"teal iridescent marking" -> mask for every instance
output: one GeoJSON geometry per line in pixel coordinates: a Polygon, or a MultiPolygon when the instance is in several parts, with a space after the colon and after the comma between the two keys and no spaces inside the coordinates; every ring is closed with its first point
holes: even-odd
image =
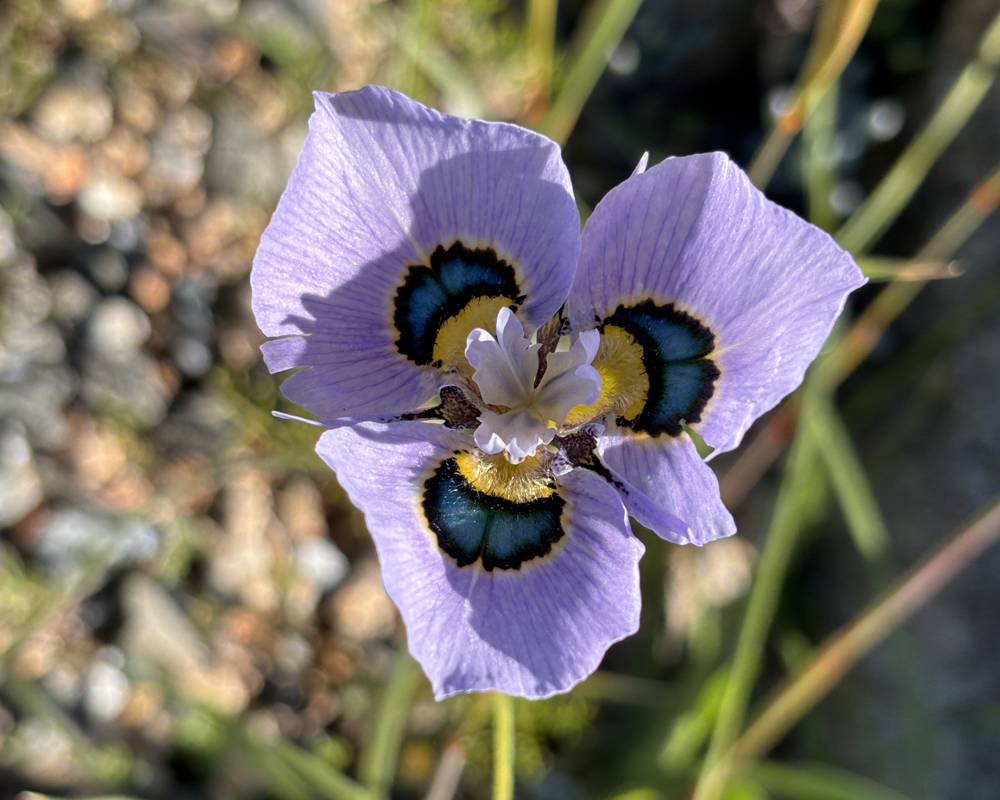
{"type": "Polygon", "coordinates": [[[619,306],[614,313],[603,321],[601,325],[614,325],[628,332],[643,349],[643,366],[649,378],[650,388],[643,410],[632,420],[618,419],[618,425],[655,436],[665,433],[671,436],[679,436],[683,430],[682,423],[696,423],[714,392],[714,383],[721,373],[709,356],[715,348],[715,338],[711,330],[689,314],[676,309],[672,304],[661,306],[648,300],[633,306],[619,306]]]}
{"type": "Polygon", "coordinates": [[[518,569],[524,562],[547,555],[555,542],[563,536],[561,517],[565,502],[558,494],[523,502],[516,502],[479,491],[473,487],[462,474],[455,458],[443,461],[424,485],[423,512],[442,549],[460,568],[481,561],[483,569],[518,569]]]}
{"type": "Polygon", "coordinates": [[[456,241],[446,250],[439,245],[430,257],[430,267],[424,265],[412,266],[396,296],[393,321],[400,337],[396,342],[399,351],[410,360],[422,366],[434,362],[434,349],[438,333],[448,319],[457,315],[473,300],[480,297],[496,298],[505,296],[516,306],[524,300],[516,280],[514,269],[491,249],[471,249],[456,241]]]}

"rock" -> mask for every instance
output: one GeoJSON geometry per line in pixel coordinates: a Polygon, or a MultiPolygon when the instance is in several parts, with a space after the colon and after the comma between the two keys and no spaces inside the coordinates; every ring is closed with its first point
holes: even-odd
{"type": "Polygon", "coordinates": [[[166,413],[168,401],[168,388],[155,361],[144,353],[140,352],[120,360],[111,360],[93,356],[85,360],[82,381],[82,397],[89,407],[103,413],[113,412],[128,417],[132,424],[141,427],[151,427],[162,421],[166,413]]]}
{"type": "Polygon", "coordinates": [[[8,423],[0,429],[0,528],[12,525],[21,519],[41,502],[43,498],[42,480],[35,468],[32,449],[24,433],[8,423]]]}
{"type": "Polygon", "coordinates": [[[98,657],[94,660],[87,675],[83,701],[85,710],[90,718],[99,723],[109,723],[117,718],[128,702],[130,689],[128,679],[120,668],[98,657]]]}
{"type": "Polygon", "coordinates": [[[203,341],[211,339],[214,332],[213,304],[217,296],[217,289],[214,279],[207,275],[199,275],[184,279],[174,290],[171,307],[178,324],[189,334],[203,341]]]}
{"type": "Polygon", "coordinates": [[[281,493],[278,499],[278,509],[279,517],[291,537],[297,542],[302,542],[323,537],[328,533],[324,512],[322,495],[313,481],[305,477],[300,477],[292,480],[281,493]]]}
{"type": "Polygon", "coordinates": [[[226,663],[211,664],[211,654],[192,622],[172,597],[159,583],[139,574],[132,574],[124,585],[122,599],[125,621],[124,643],[129,654],[161,667],[169,673],[181,694],[233,714],[243,710],[249,699],[249,691],[234,666],[226,663]]]}
{"type": "Polygon", "coordinates": [[[36,447],[51,450],[61,446],[67,436],[67,426],[61,410],[76,389],[76,376],[70,368],[62,364],[49,367],[41,367],[30,364],[12,364],[3,358],[4,352],[0,349],[0,416],[16,420],[23,426],[32,445],[36,447]]]}
{"type": "Polygon", "coordinates": [[[206,343],[194,337],[181,335],[174,340],[171,350],[174,363],[177,368],[185,377],[192,378],[200,377],[206,373],[212,365],[213,359],[212,351],[206,343]]]}
{"type": "Polygon", "coordinates": [[[151,314],[159,312],[166,308],[170,299],[170,284],[162,272],[152,267],[144,266],[132,271],[130,278],[130,294],[145,311],[151,314]]]}
{"type": "Polygon", "coordinates": [[[310,578],[324,591],[331,589],[338,585],[348,572],[350,565],[345,555],[329,540],[317,538],[299,542],[295,548],[295,561],[297,570],[304,576],[310,578]]]}
{"type": "Polygon", "coordinates": [[[91,176],[78,195],[77,201],[84,212],[100,220],[113,220],[128,219],[137,215],[142,208],[143,192],[136,183],[121,176],[108,173],[98,173],[91,176]]]}
{"type": "Polygon", "coordinates": [[[97,301],[99,296],[94,287],[78,273],[70,270],[65,270],[55,274],[50,280],[52,295],[52,316],[57,322],[67,325],[73,325],[85,319],[97,301]]]}
{"type": "Polygon", "coordinates": [[[280,193],[285,183],[288,158],[282,151],[280,144],[271,137],[257,134],[250,119],[241,107],[234,103],[221,105],[217,112],[217,130],[213,146],[208,158],[207,183],[211,189],[251,202],[272,203],[280,193]]]}
{"type": "Polygon", "coordinates": [[[347,638],[362,642],[388,636],[395,630],[396,616],[395,607],[385,592],[378,563],[372,559],[358,565],[349,581],[331,597],[328,606],[337,631],[347,638]]]}
{"type": "Polygon", "coordinates": [[[211,581],[220,592],[236,596],[249,608],[263,612],[276,610],[279,602],[279,593],[274,574],[274,568],[280,554],[269,531],[274,523],[272,495],[268,473],[258,470],[244,468],[234,473],[226,485],[224,497],[224,515],[225,535],[218,542],[211,565],[211,581]]]}
{"type": "Polygon", "coordinates": [[[75,139],[87,143],[98,142],[110,132],[113,122],[113,106],[111,96],[104,87],[85,83],[67,82],[52,85],[45,93],[34,108],[33,117],[35,125],[48,140],[56,144],[67,144],[75,139]]]}
{"type": "Polygon", "coordinates": [[[71,201],[86,183],[91,173],[91,164],[86,151],[78,145],[70,145],[56,151],[51,159],[46,165],[42,175],[42,183],[47,195],[55,205],[63,205],[71,201]]]}
{"type": "Polygon", "coordinates": [[[88,342],[94,352],[111,361],[124,361],[136,355],[151,333],[150,320],[139,307],[124,297],[116,296],[102,301],[95,310],[88,325],[88,342]]]}
{"type": "Polygon", "coordinates": [[[39,525],[34,554],[56,572],[71,573],[81,570],[94,555],[103,553],[110,549],[113,534],[111,520],[76,509],[70,508],[54,512],[39,525]]]}
{"type": "Polygon", "coordinates": [[[0,208],[0,267],[12,264],[18,254],[17,241],[13,223],[9,215],[0,208]]]}

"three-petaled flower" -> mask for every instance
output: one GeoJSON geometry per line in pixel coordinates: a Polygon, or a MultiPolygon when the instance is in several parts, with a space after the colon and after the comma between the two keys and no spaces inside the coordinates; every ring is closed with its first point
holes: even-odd
{"type": "Polygon", "coordinates": [[[828,235],[766,199],[722,153],[668,159],[647,171],[644,164],[600,202],[581,233],[577,208],[557,144],[515,125],[448,117],[387,89],[369,87],[340,95],[318,94],[305,148],[257,252],[252,275],[254,315],[269,340],[262,348],[271,372],[306,367],[283,382],[282,393],[330,426],[316,447],[366,518],[380,558],[386,590],[401,610],[412,650],[438,695],[490,689],[535,698],[566,690],[595,670],[609,645],[638,629],[640,601],[637,563],[644,549],[630,529],[628,515],[670,542],[700,544],[735,532],[711,469],[700,459],[688,429],[719,451],[735,448],[751,423],[799,384],[862,273],[828,235]]]}

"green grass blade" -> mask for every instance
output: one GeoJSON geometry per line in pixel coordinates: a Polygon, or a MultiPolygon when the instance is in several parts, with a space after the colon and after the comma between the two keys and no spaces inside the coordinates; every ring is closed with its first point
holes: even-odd
{"type": "Polygon", "coordinates": [[[829,399],[818,397],[803,407],[804,420],[817,444],[820,456],[826,468],[829,478],[855,544],[866,559],[875,560],[884,554],[889,542],[887,529],[865,470],[855,449],[849,433],[829,399]]]}
{"type": "Polygon", "coordinates": [[[387,797],[394,777],[396,764],[413,693],[421,676],[420,668],[404,646],[400,652],[382,698],[371,735],[362,754],[359,772],[361,781],[376,799],[387,797]]]}
{"type": "Polygon", "coordinates": [[[905,796],[896,791],[843,769],[820,764],[807,764],[793,765],[770,761],[759,764],[750,771],[749,775],[771,793],[789,800],[908,800],[905,796]]]}
{"type": "Polygon", "coordinates": [[[550,95],[554,68],[554,55],[558,0],[529,0],[526,36],[526,45],[528,56],[531,60],[536,83],[535,90],[539,102],[547,103],[550,95]]]}
{"type": "Polygon", "coordinates": [[[273,794],[280,800],[316,800],[317,796],[306,781],[293,766],[286,762],[276,748],[252,743],[246,743],[246,748],[261,776],[273,794]]]}
{"type": "Polygon", "coordinates": [[[958,262],[954,261],[925,259],[925,260],[899,258],[866,256],[857,259],[857,263],[867,277],[874,281],[924,281],[956,278],[963,274],[963,270],[958,262]]]}
{"type": "Polygon", "coordinates": [[[125,796],[113,795],[105,795],[89,797],[84,797],[64,798],[32,791],[26,791],[17,795],[18,800],[138,800],[138,799],[125,796]]]}
{"type": "Polygon", "coordinates": [[[898,217],[943,151],[952,141],[974,112],[993,83],[1000,60],[1000,13],[986,31],[976,55],[965,68],[929,121],[916,136],[869,197],[854,213],[837,234],[838,241],[846,249],[857,254],[866,252],[898,217]]]}
{"type": "Polygon", "coordinates": [[[373,9],[372,17],[393,40],[402,52],[442,95],[450,112],[466,116],[482,118],[486,116],[485,106],[475,83],[463,64],[437,42],[424,34],[419,24],[406,12],[389,13],[378,9],[373,9]]]}
{"type": "Polygon", "coordinates": [[[690,710],[677,716],[658,758],[658,764],[667,773],[677,775],[684,773],[694,764],[696,757],[707,739],[717,718],[728,679],[728,669],[720,669],[706,680],[690,710]]]}
{"type": "Polygon", "coordinates": [[[565,143],[577,120],[584,104],[591,93],[606,65],[608,58],[623,37],[640,6],[642,0],[594,0],[585,12],[584,20],[572,46],[568,67],[549,111],[538,126],[539,131],[560,143],[565,143]]]}
{"type": "Polygon", "coordinates": [[[325,800],[373,800],[372,794],[319,757],[290,743],[282,741],[276,748],[276,753],[297,778],[305,782],[314,793],[325,800]]]}
{"type": "Polygon", "coordinates": [[[838,163],[834,155],[834,141],[836,134],[839,98],[839,81],[835,81],[808,118],[803,129],[803,148],[808,214],[810,221],[828,232],[836,228],[839,218],[830,201],[838,179],[838,163]]]}
{"type": "Polygon", "coordinates": [[[815,466],[818,456],[816,443],[807,428],[800,428],[796,435],[788,461],[738,639],[732,667],[703,768],[693,800],[719,800],[728,781],[726,770],[712,769],[735,741],[743,724],[751,692],[758,676],[765,644],[777,607],[779,596],[798,535],[813,506],[815,466]]]}

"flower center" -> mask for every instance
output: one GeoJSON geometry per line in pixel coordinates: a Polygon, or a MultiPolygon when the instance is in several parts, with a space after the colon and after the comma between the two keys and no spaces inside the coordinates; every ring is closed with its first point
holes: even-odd
{"type": "Polygon", "coordinates": [[[485,403],[496,408],[483,411],[474,438],[481,452],[489,454],[504,453],[508,460],[515,464],[535,453],[538,447],[549,443],[564,425],[571,408],[596,402],[601,394],[601,377],[591,364],[599,346],[600,335],[596,330],[580,334],[568,352],[554,352],[546,354],[544,370],[540,370],[541,345],[530,341],[524,335],[523,326],[509,308],[505,307],[498,312],[495,337],[482,328],[475,328],[468,337],[464,354],[475,371],[472,377],[485,403]]]}

